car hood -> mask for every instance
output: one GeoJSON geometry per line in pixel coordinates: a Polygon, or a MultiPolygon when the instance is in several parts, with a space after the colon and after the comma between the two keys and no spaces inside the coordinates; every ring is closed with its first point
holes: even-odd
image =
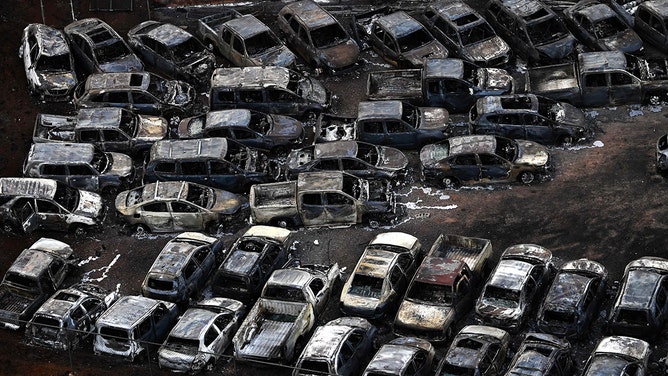
{"type": "Polygon", "coordinates": [[[408,163],[408,160],[405,154],[399,150],[395,148],[389,147],[379,146],[379,159],[377,163],[377,167],[385,169],[396,170],[405,169],[408,163]]]}
{"type": "Polygon", "coordinates": [[[349,38],[345,43],[340,44],[326,48],[320,49],[319,52],[321,58],[324,64],[329,68],[334,70],[344,68],[352,65],[356,63],[359,57],[359,48],[356,42],[349,38]]]}
{"type": "Polygon", "coordinates": [[[290,51],[286,46],[282,45],[267,50],[253,57],[253,59],[258,66],[276,66],[289,67],[295,64],[296,58],[295,54],[290,51]]]}
{"type": "Polygon", "coordinates": [[[565,58],[573,52],[576,40],[571,34],[566,34],[561,38],[555,41],[546,43],[535,47],[540,53],[552,59],[557,60],[561,60],[565,58]]]}
{"type": "Polygon", "coordinates": [[[96,218],[102,215],[104,206],[102,199],[100,195],[96,193],[80,190],[79,193],[79,201],[74,213],[85,217],[96,218]]]}
{"type": "Polygon", "coordinates": [[[175,80],[171,80],[166,82],[166,93],[165,102],[177,106],[184,106],[190,103],[194,100],[194,91],[192,86],[187,83],[180,81],[175,80]]]}
{"type": "Polygon", "coordinates": [[[100,65],[100,71],[107,73],[134,72],[142,71],[144,68],[142,63],[136,55],[132,54],[129,54],[122,57],[106,63],[100,65]]]}
{"type": "Polygon", "coordinates": [[[607,38],[601,39],[602,44],[609,50],[620,50],[626,53],[632,53],[637,52],[642,49],[643,45],[642,39],[631,29],[626,29],[612,36],[607,38]]]}
{"type": "Polygon", "coordinates": [[[489,63],[489,62],[504,56],[508,56],[510,53],[510,48],[502,38],[496,36],[474,44],[464,47],[464,55],[467,55],[467,59],[476,62],[480,62],[489,63]]]}
{"type": "Polygon", "coordinates": [[[304,130],[301,122],[291,117],[280,115],[269,115],[273,118],[273,123],[271,129],[267,132],[267,136],[273,137],[284,138],[297,138],[302,134],[304,130]]]}
{"type": "Polygon", "coordinates": [[[440,144],[428,144],[423,147],[420,152],[420,160],[422,165],[426,167],[435,167],[439,161],[448,155],[448,149],[446,145],[440,144]]]}
{"type": "Polygon", "coordinates": [[[46,89],[66,89],[70,90],[76,86],[78,82],[76,76],[71,72],[43,72],[36,74],[40,85],[46,89]]]}
{"type": "Polygon", "coordinates": [[[161,140],[167,135],[168,125],[167,120],[161,117],[157,116],[139,115],[139,121],[137,129],[136,139],[142,141],[148,141],[148,142],[161,140]]]}
{"type": "Polygon", "coordinates": [[[366,312],[369,314],[373,314],[380,305],[385,303],[386,300],[381,298],[381,299],[369,297],[365,297],[357,295],[346,294],[341,297],[341,302],[346,306],[352,311],[359,312],[366,312]]]}
{"type": "Polygon", "coordinates": [[[478,89],[488,94],[496,93],[500,94],[504,94],[512,92],[513,82],[513,78],[506,70],[497,68],[479,68],[477,72],[481,87],[478,89]]]}
{"type": "Polygon", "coordinates": [[[549,159],[549,154],[547,150],[544,146],[534,142],[525,140],[516,140],[518,144],[517,156],[514,162],[517,164],[529,165],[534,166],[542,166],[546,165],[549,159]]]}
{"type": "Polygon", "coordinates": [[[444,329],[450,320],[453,312],[451,307],[444,306],[428,305],[404,300],[400,306],[396,316],[395,323],[401,323],[404,327],[418,328],[422,330],[434,331],[444,329]]]}
{"type": "Polygon", "coordinates": [[[408,61],[409,61],[411,65],[418,68],[422,67],[425,59],[430,58],[448,58],[448,50],[441,44],[438,41],[434,40],[420,47],[407,52],[403,54],[403,58],[408,61]]]}
{"type": "Polygon", "coordinates": [[[570,104],[561,102],[554,105],[549,110],[554,113],[555,119],[557,122],[568,125],[582,127],[586,127],[586,118],[584,114],[581,110],[570,104]]]}
{"type": "Polygon", "coordinates": [[[215,190],[215,194],[216,196],[215,201],[211,210],[219,213],[226,214],[233,214],[240,210],[244,206],[248,205],[247,201],[242,197],[227,191],[221,190],[215,190]]]}
{"type": "Polygon", "coordinates": [[[449,114],[447,110],[443,108],[433,107],[420,107],[421,116],[421,120],[419,126],[420,129],[427,130],[445,130],[447,127],[447,123],[449,118],[449,114]]]}
{"type": "Polygon", "coordinates": [[[111,152],[107,154],[111,155],[112,162],[110,168],[104,173],[108,175],[113,175],[121,177],[127,177],[131,175],[133,168],[132,159],[128,155],[120,153],[111,152]]]}

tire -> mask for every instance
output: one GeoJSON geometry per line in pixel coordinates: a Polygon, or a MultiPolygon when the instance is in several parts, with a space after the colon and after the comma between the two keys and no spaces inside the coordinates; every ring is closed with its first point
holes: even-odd
{"type": "Polygon", "coordinates": [[[461,184],[461,182],[457,178],[450,176],[446,176],[441,179],[441,184],[444,188],[449,189],[456,189],[460,188],[461,184]]]}
{"type": "Polygon", "coordinates": [[[86,228],[82,225],[76,224],[78,225],[73,225],[71,229],[72,232],[76,238],[83,238],[86,234],[86,228]]]}
{"type": "Polygon", "coordinates": [[[150,229],[145,225],[141,224],[138,224],[135,228],[135,229],[134,233],[138,235],[144,235],[148,233],[150,233],[150,229]]]}
{"type": "Polygon", "coordinates": [[[294,226],[293,221],[287,218],[277,218],[272,221],[272,224],[275,226],[283,228],[290,228],[294,226]]]}
{"type": "Polygon", "coordinates": [[[219,222],[215,221],[210,221],[212,222],[207,223],[205,227],[205,231],[208,233],[215,235],[217,234],[220,224],[219,222]]]}
{"type": "Polygon", "coordinates": [[[528,185],[532,184],[536,179],[536,175],[532,172],[526,171],[520,174],[518,178],[521,183],[528,185]]]}
{"type": "Polygon", "coordinates": [[[575,141],[573,136],[569,135],[564,135],[566,136],[562,136],[559,141],[560,146],[565,147],[570,147],[574,145],[575,141]]]}

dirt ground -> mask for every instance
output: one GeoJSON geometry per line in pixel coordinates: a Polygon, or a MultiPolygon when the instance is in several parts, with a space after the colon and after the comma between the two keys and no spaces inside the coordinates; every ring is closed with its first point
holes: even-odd
{"type": "MultiPolygon", "coordinates": [[[[552,250],[557,263],[585,256],[602,263],[609,269],[611,280],[620,280],[626,263],[643,255],[667,256],[668,207],[664,204],[668,182],[655,174],[654,151],[656,140],[668,130],[668,105],[651,107],[624,106],[586,111],[595,119],[598,131],[593,139],[580,147],[550,149],[556,162],[552,181],[530,186],[489,186],[448,191],[423,185],[417,181],[407,181],[398,188],[399,200],[408,206],[408,216],[397,226],[377,229],[360,226],[342,229],[297,230],[295,254],[305,262],[338,263],[349,271],[353,268],[366,243],[380,231],[401,231],[416,235],[427,249],[439,234],[447,233],[489,238],[497,256],[508,246],[520,243],[535,243],[552,250]]],[[[28,236],[1,233],[0,272],[4,272],[20,252],[42,236],[54,237],[72,245],[81,262],[70,281],[88,280],[127,294],[139,294],[141,281],[157,254],[172,235],[126,236],[120,230],[120,223],[111,215],[102,230],[83,239],[61,233],[39,233],[28,236]]],[[[20,176],[22,162],[29,147],[35,116],[38,112],[69,113],[74,109],[68,104],[56,106],[36,103],[29,96],[22,64],[17,56],[22,29],[30,22],[42,22],[40,2],[35,0],[0,2],[0,31],[5,36],[0,48],[2,91],[0,95],[0,176],[20,176]]],[[[153,350],[149,355],[152,361],[129,362],[92,355],[92,343],[72,352],[58,352],[25,346],[21,332],[1,330],[0,335],[0,375],[165,375],[170,373],[158,369],[153,350]]],[[[388,68],[368,51],[363,54],[366,64],[362,71],[335,78],[323,78],[324,82],[338,97],[344,112],[352,109],[363,94],[367,70],[388,68]]],[[[149,15],[145,2],[135,2],[134,13],[88,12],[87,1],[73,1],[75,18],[97,16],[110,23],[122,34],[149,15]]],[[[212,374],[237,375],[288,375],[288,368],[257,368],[222,360],[212,374]]],[[[602,334],[602,325],[607,312],[606,306],[588,338],[573,344],[576,363],[580,367],[602,334]]],[[[46,23],[61,28],[71,21],[70,1],[49,1],[44,11],[46,23]]],[[[653,375],[665,374],[659,364],[668,349],[668,342],[662,334],[652,345],[653,375]]],[[[321,321],[326,322],[338,315],[338,291],[321,321]]],[[[234,231],[226,228],[219,235],[229,245],[235,238],[234,231]]],[[[408,152],[412,169],[417,170],[417,152],[408,152]]],[[[385,338],[389,338],[387,323],[379,322],[385,338]]],[[[437,356],[442,356],[445,348],[439,347],[437,356]]],[[[471,323],[470,317],[458,324],[471,323]]]]}

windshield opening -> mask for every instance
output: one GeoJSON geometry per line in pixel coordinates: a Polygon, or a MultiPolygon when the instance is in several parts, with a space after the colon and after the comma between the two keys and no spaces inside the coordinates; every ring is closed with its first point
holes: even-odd
{"type": "Polygon", "coordinates": [[[397,42],[401,53],[411,51],[431,42],[433,39],[429,33],[423,28],[419,28],[413,32],[398,38],[397,42]]]}
{"type": "Polygon", "coordinates": [[[195,38],[188,38],[188,39],[177,45],[171,47],[172,53],[174,57],[177,62],[182,62],[187,60],[194,55],[201,53],[205,50],[203,45],[195,38]]]}
{"type": "Polygon", "coordinates": [[[349,294],[354,295],[365,297],[376,298],[380,298],[382,292],[383,280],[382,278],[358,274],[354,276],[352,282],[348,291],[349,294]]]}
{"type": "Polygon", "coordinates": [[[193,184],[189,184],[188,187],[186,200],[200,206],[204,208],[212,208],[215,196],[212,188],[193,184]]]}
{"type": "Polygon", "coordinates": [[[136,132],[138,125],[138,116],[128,111],[121,111],[121,117],[119,125],[119,129],[123,132],[132,137],[136,134],[136,132]]]}
{"type": "Polygon", "coordinates": [[[407,103],[402,103],[402,120],[413,126],[414,128],[418,128],[419,125],[418,122],[420,115],[418,107],[411,105],[407,103]]]}
{"type": "Polygon", "coordinates": [[[600,39],[607,38],[611,37],[627,30],[628,26],[615,17],[610,17],[600,21],[594,25],[594,29],[596,37],[600,39]]]}
{"type": "Polygon", "coordinates": [[[33,290],[37,290],[38,286],[37,280],[29,277],[17,274],[12,272],[8,272],[5,276],[4,282],[8,283],[17,288],[31,291],[33,290]]]}
{"type": "Polygon", "coordinates": [[[372,144],[358,143],[358,150],[356,156],[361,159],[372,165],[376,165],[379,160],[379,154],[377,146],[372,144]]]}
{"type": "Polygon", "coordinates": [[[450,306],[452,304],[454,296],[451,286],[447,286],[431,284],[416,281],[407,294],[408,298],[414,301],[430,304],[446,305],[450,306]]]}
{"type": "Polygon", "coordinates": [[[79,199],[79,192],[75,189],[65,184],[59,182],[57,183],[54,200],[64,207],[66,210],[71,211],[75,210],[78,205],[79,199]]]}
{"type": "Polygon", "coordinates": [[[483,296],[485,301],[497,306],[510,308],[514,308],[519,306],[520,296],[520,290],[512,290],[489,285],[486,288],[483,296]]]}
{"type": "Polygon", "coordinates": [[[263,297],[277,299],[282,301],[301,302],[307,302],[303,292],[299,288],[287,286],[266,286],[265,290],[262,292],[263,297]]]}
{"type": "Polygon", "coordinates": [[[97,58],[99,64],[104,64],[121,58],[131,53],[127,49],[125,45],[121,41],[117,41],[107,45],[100,46],[95,49],[95,54],[97,58]]]}
{"type": "Polygon", "coordinates": [[[348,40],[348,36],[344,29],[337,23],[332,24],[328,25],[312,30],[310,33],[312,42],[315,48],[325,48],[337,45],[345,42],[348,40]]]}
{"type": "Polygon", "coordinates": [[[271,116],[269,115],[257,112],[251,112],[251,116],[250,121],[248,125],[250,129],[263,135],[267,134],[270,128],[271,120],[271,116]]]}
{"type": "Polygon", "coordinates": [[[50,56],[41,56],[36,64],[36,70],[41,71],[71,71],[72,69],[70,62],[70,55],[66,54],[60,54],[62,55],[50,56]]]}
{"type": "Polygon", "coordinates": [[[467,29],[461,31],[460,34],[461,41],[463,46],[467,46],[473,44],[489,39],[495,36],[495,33],[489,25],[485,23],[481,23],[477,25],[467,29]]]}
{"type": "Polygon", "coordinates": [[[110,157],[105,153],[95,148],[92,159],[91,164],[95,170],[101,173],[105,172],[109,168],[111,164],[110,157]]]}
{"type": "Polygon", "coordinates": [[[554,16],[543,21],[527,25],[527,31],[530,39],[533,44],[538,45],[549,43],[563,38],[566,36],[567,32],[562,24],[554,16]]]}
{"type": "Polygon", "coordinates": [[[517,154],[517,149],[515,141],[506,138],[496,137],[496,145],[495,154],[509,161],[513,161],[517,154]]]}
{"type": "Polygon", "coordinates": [[[245,41],[247,52],[250,56],[253,56],[261,54],[268,50],[272,49],[281,44],[277,37],[271,32],[268,30],[261,33],[255,35],[249,38],[245,41]]]}

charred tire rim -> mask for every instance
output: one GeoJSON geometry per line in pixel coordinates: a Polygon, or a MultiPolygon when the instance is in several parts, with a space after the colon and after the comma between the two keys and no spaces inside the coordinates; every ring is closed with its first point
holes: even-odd
{"type": "Polygon", "coordinates": [[[292,225],[292,221],[286,218],[279,218],[274,221],[275,225],[282,228],[288,228],[292,225]]]}
{"type": "Polygon", "coordinates": [[[75,237],[80,238],[84,237],[86,233],[86,230],[84,226],[80,225],[74,225],[72,229],[72,231],[75,237]]]}
{"type": "Polygon", "coordinates": [[[574,137],[572,136],[563,136],[560,141],[561,146],[565,147],[569,147],[573,145],[574,143],[574,137]]]}
{"type": "Polygon", "coordinates": [[[520,174],[519,179],[523,184],[528,184],[526,185],[533,183],[535,180],[535,174],[531,172],[524,172],[520,174]]]}
{"type": "Polygon", "coordinates": [[[452,177],[448,176],[449,177],[444,177],[441,181],[443,187],[450,189],[455,189],[459,188],[460,184],[457,178],[452,177]]]}
{"type": "Polygon", "coordinates": [[[269,161],[268,171],[270,175],[274,180],[278,180],[281,176],[281,167],[279,163],[275,161],[269,161]]]}
{"type": "Polygon", "coordinates": [[[138,235],[144,235],[150,232],[147,226],[143,225],[144,224],[140,224],[135,227],[135,233],[138,235]]]}

